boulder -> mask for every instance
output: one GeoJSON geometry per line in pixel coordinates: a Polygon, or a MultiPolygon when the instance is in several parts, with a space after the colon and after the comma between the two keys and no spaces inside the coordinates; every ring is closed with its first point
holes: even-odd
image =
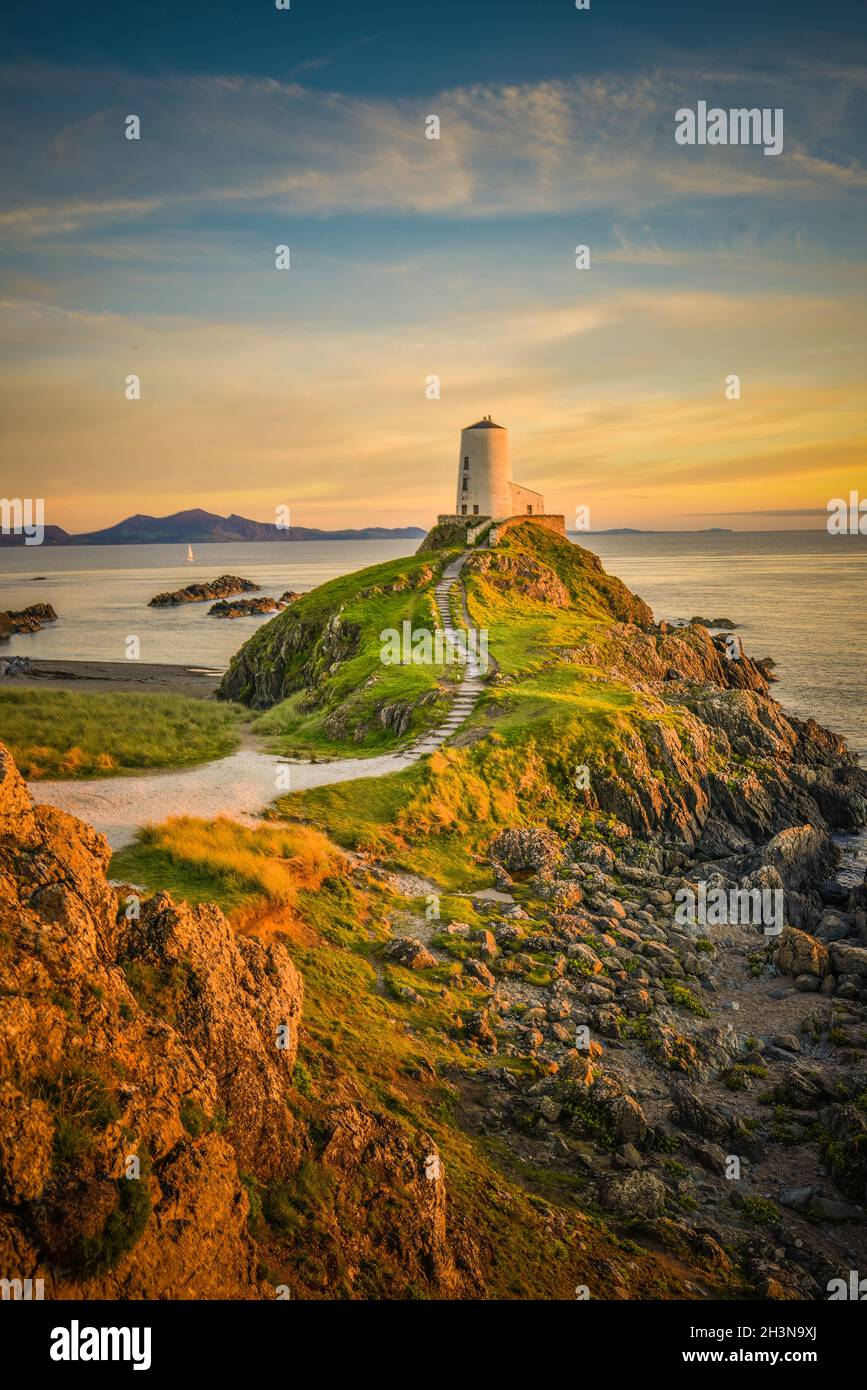
{"type": "Polygon", "coordinates": [[[609,1180],[602,1189],[601,1198],[603,1205],[608,1209],[624,1216],[653,1217],[662,1211],[666,1198],[666,1190],[662,1181],[654,1173],[633,1171],[609,1180]]]}
{"type": "Polygon", "coordinates": [[[384,955],[411,970],[419,970],[429,968],[437,964],[435,957],[422,943],[414,938],[406,937],[398,937],[387,944],[384,955]]]}
{"type": "Polygon", "coordinates": [[[774,958],[778,971],[793,976],[813,976],[820,979],[829,972],[829,949],[812,936],[788,925],[783,932],[774,958]]]}
{"type": "Polygon", "coordinates": [[[839,975],[855,975],[861,977],[867,976],[867,947],[837,941],[832,943],[829,949],[834,971],[839,975]]]}
{"type": "Polygon", "coordinates": [[[563,846],[558,836],[548,829],[539,827],[505,828],[492,839],[488,851],[491,858],[505,867],[510,873],[527,872],[552,872],[562,863],[565,856],[563,846]]]}

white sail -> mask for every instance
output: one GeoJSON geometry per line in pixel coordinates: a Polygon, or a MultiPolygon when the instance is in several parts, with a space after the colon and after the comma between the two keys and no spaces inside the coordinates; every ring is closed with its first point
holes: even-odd
{"type": "Polygon", "coordinates": [[[194,562],[195,558],[192,546],[188,544],[187,555],[187,562],[194,562]]]}

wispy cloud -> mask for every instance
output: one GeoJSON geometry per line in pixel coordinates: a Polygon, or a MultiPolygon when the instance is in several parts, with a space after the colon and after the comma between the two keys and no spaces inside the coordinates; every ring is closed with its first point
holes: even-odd
{"type": "Polygon", "coordinates": [[[633,80],[612,76],[509,86],[482,84],[399,101],[309,90],[298,83],[238,77],[149,78],[110,73],[53,76],[37,70],[9,80],[25,120],[7,116],[3,131],[8,177],[18,200],[0,223],[6,232],[32,236],[166,213],[191,216],[199,206],[236,204],[314,215],[384,212],[470,218],[526,215],[602,207],[632,211],[706,199],[844,197],[867,188],[867,174],[846,122],[848,103],[840,93],[860,93],[865,75],[859,68],[833,73],[785,72],[745,77],[657,70],[633,80]],[[770,161],[754,148],[687,149],[674,145],[673,112],[701,95],[724,102],[784,106],[787,116],[785,157],[770,161]],[[123,120],[131,112],[142,117],[142,141],[125,140],[123,120]],[[424,139],[425,116],[435,113],[441,121],[441,140],[424,139]],[[49,90],[53,98],[40,106],[37,96],[49,90]]]}

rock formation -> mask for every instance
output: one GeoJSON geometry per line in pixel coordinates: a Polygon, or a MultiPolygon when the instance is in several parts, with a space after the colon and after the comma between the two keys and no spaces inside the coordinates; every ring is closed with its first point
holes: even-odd
{"type": "Polygon", "coordinates": [[[38,603],[21,610],[9,610],[0,612],[0,640],[8,639],[13,633],[23,633],[40,631],[45,622],[55,622],[58,616],[51,604],[38,603]]]}
{"type": "Polygon", "coordinates": [[[168,591],[157,594],[149,602],[150,607],[165,607],[225,598],[238,593],[249,593],[258,591],[259,586],[249,580],[236,576],[225,574],[212,581],[204,583],[194,583],[176,591],[168,591]]]}

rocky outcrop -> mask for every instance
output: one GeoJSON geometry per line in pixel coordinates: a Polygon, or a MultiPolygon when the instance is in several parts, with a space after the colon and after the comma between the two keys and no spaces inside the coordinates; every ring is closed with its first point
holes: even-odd
{"type": "Polygon", "coordinates": [[[216,906],[176,904],[163,892],[143,904],[139,920],[123,921],[115,944],[116,960],[132,983],[159,1013],[168,1014],[176,1031],[198,1054],[215,1079],[221,1112],[221,1129],[233,1147],[241,1169],[263,1180],[293,1172],[303,1146],[285,1103],[297,1054],[303,994],[301,978],[281,942],[263,942],[237,934],[216,906]]]}
{"type": "Polygon", "coordinates": [[[9,658],[0,658],[0,677],[28,676],[32,674],[32,668],[30,660],[25,657],[13,657],[9,658]]]}
{"type": "MultiPolygon", "coordinates": [[[[618,579],[606,573],[599,559],[594,553],[554,540],[550,555],[545,550],[546,536],[534,536],[535,545],[542,547],[540,554],[534,554],[521,550],[482,550],[471,552],[467,562],[468,571],[501,595],[512,595],[560,609],[572,606],[579,597],[586,599],[588,589],[616,620],[637,625],[653,625],[652,610],[618,579]],[[571,564],[556,563],[562,556],[556,547],[564,544],[571,564]]],[[[514,528],[520,547],[521,535],[532,523],[514,528]]]]}
{"type": "Polygon", "coordinates": [[[520,827],[506,829],[498,833],[491,842],[489,849],[491,859],[511,873],[527,871],[538,873],[550,872],[562,861],[564,852],[558,836],[544,827],[520,827]]]}
{"type": "MultiPolygon", "coordinates": [[[[223,1131],[222,1112],[233,1105],[232,1074],[208,1067],[197,1048],[208,1043],[208,1028],[190,1025],[190,1041],[179,1025],[191,1004],[189,981],[193,975],[206,993],[217,985],[206,959],[207,932],[221,934],[216,916],[174,906],[166,898],[145,918],[148,937],[184,913],[193,960],[166,959],[131,977],[124,970],[117,895],[104,878],[110,852],[104,840],[88,827],[49,807],[35,808],[6,751],[0,752],[0,1076],[7,1104],[0,1120],[0,1188],[4,1197],[0,1227],[0,1268],[46,1280],[46,1297],[246,1297],[258,1292],[254,1247],[247,1231],[248,1204],[235,1151],[223,1131]]],[[[244,1016],[240,1001],[223,991],[217,1002],[237,1026],[244,1016]]],[[[257,1051],[263,1069],[273,1063],[260,1038],[257,1051]]],[[[234,948],[236,971],[249,969],[239,949],[234,948]]],[[[232,952],[223,924],[223,953],[232,952]]],[[[296,976],[294,1005],[301,1000],[296,976]]]]}
{"type": "Polygon", "coordinates": [[[223,574],[213,581],[204,583],[194,583],[176,591],[168,591],[157,594],[149,602],[150,607],[166,607],[226,598],[239,593],[250,593],[258,591],[259,586],[249,580],[228,574],[223,574]]]}
{"type": "Polygon", "coordinates": [[[738,625],[728,618],[723,617],[719,617],[711,619],[700,616],[693,616],[690,620],[690,624],[714,629],[727,630],[734,630],[738,625]]]}
{"type": "Polygon", "coordinates": [[[291,602],[295,601],[301,595],[292,591],[285,591],[279,598],[264,596],[245,600],[241,599],[232,601],[220,600],[209,609],[209,615],[231,620],[238,617],[266,615],[282,611],[291,602]]]}
{"type": "Polygon", "coordinates": [[[0,612],[0,640],[7,639],[16,633],[27,633],[39,631],[45,622],[56,622],[58,615],[50,604],[38,603],[21,610],[9,610],[0,612]]]}

